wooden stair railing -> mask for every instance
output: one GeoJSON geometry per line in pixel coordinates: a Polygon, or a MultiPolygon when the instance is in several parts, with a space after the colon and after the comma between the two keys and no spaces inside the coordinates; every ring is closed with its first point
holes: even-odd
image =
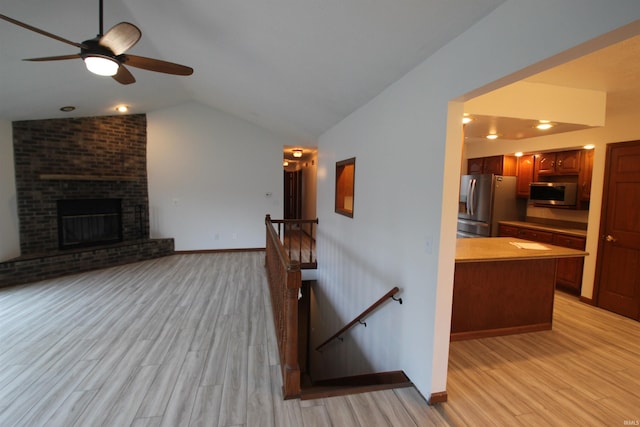
{"type": "Polygon", "coordinates": [[[317,260],[315,254],[315,239],[314,224],[318,224],[318,218],[314,219],[284,219],[278,220],[274,219],[270,219],[271,223],[275,226],[277,225],[277,234],[284,247],[286,252],[290,259],[299,261],[302,269],[317,269],[317,260]]]}
{"type": "Polygon", "coordinates": [[[283,395],[284,399],[296,398],[300,396],[300,371],[298,355],[298,295],[302,284],[300,265],[299,261],[291,261],[274,229],[270,215],[265,217],[266,231],[266,248],[265,263],[270,291],[275,329],[277,338],[283,385],[283,395]]]}
{"type": "Polygon", "coordinates": [[[316,351],[318,351],[332,341],[340,336],[349,329],[355,325],[361,323],[365,325],[367,324],[362,321],[365,317],[385,302],[390,298],[402,304],[402,298],[395,299],[394,295],[399,292],[399,287],[395,287],[388,292],[351,321],[321,344],[316,347],[316,351]]]}

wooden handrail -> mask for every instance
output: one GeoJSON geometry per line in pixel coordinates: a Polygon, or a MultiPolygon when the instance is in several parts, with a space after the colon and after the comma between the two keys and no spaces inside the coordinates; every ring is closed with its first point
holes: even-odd
{"type": "MultiPolygon", "coordinates": [[[[390,298],[396,299],[392,297],[399,291],[399,287],[394,287],[382,297],[365,310],[359,315],[333,335],[321,344],[315,348],[317,352],[323,347],[333,340],[341,336],[345,332],[353,326],[358,323],[370,313],[381,305],[385,302],[390,298]]],[[[402,304],[402,299],[400,298],[396,300],[402,304]]]]}
{"type": "Polygon", "coordinates": [[[284,399],[299,397],[301,388],[300,379],[300,372],[298,356],[298,294],[302,284],[300,266],[299,262],[290,260],[271,222],[270,215],[265,217],[266,237],[265,262],[272,306],[274,324],[278,345],[283,385],[283,395],[284,399]]]}
{"type": "Polygon", "coordinates": [[[292,269],[299,269],[299,263],[291,261],[279,237],[279,233],[277,234],[272,224],[283,220],[272,220],[268,214],[267,214],[265,219],[265,223],[267,232],[267,242],[270,238],[272,242],[278,242],[281,244],[274,245],[274,249],[277,253],[281,264],[286,267],[287,271],[292,271],[292,269]]]}
{"type": "Polygon", "coordinates": [[[270,219],[271,223],[275,224],[282,223],[289,223],[293,224],[304,223],[313,223],[317,224],[319,219],[315,218],[317,219],[270,219]]]}

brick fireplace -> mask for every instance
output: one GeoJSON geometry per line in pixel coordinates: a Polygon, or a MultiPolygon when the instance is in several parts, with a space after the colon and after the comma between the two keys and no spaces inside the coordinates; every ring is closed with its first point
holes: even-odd
{"type": "MultiPolygon", "coordinates": [[[[85,258],[88,252],[98,254],[78,264],[69,265],[68,271],[61,271],[60,265],[52,267],[57,275],[165,255],[173,252],[173,239],[149,239],[149,219],[146,160],[146,115],[136,115],[21,121],[13,122],[14,153],[21,256],[15,262],[38,260],[39,267],[48,258],[54,265],[59,263],[56,257],[65,257],[65,264],[72,253],[76,258],[85,258]],[[62,219],[58,208],[72,205],[70,215],[62,219]],[[114,212],[100,212],[110,203],[114,212]],[[89,211],[78,212],[80,204],[89,211]],[[66,231],[69,244],[62,242],[66,231]],[[112,219],[115,211],[118,220],[112,219]]],[[[8,262],[0,264],[0,284],[12,281],[13,273],[7,269],[8,262]]],[[[48,275],[44,272],[34,278],[42,278],[48,275]]]]}
{"type": "MultiPolygon", "coordinates": [[[[117,243],[123,241],[122,229],[121,199],[103,198],[101,199],[65,199],[57,201],[57,211],[58,245],[61,250],[83,247],[99,246],[112,243],[117,243]]],[[[140,211],[138,216],[142,220],[140,211]]]]}

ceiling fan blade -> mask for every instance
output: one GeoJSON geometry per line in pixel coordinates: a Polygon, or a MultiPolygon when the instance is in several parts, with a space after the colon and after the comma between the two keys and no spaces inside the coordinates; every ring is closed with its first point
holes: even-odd
{"type": "Polygon", "coordinates": [[[117,24],[107,31],[99,40],[99,44],[111,50],[116,56],[124,53],[138,42],[142,35],[140,29],[136,26],[127,22],[122,22],[117,24]]]}
{"type": "Polygon", "coordinates": [[[116,81],[124,85],[135,83],[136,80],[129,70],[125,68],[121,63],[118,69],[118,72],[113,76],[112,76],[116,81]]]}
{"type": "Polygon", "coordinates": [[[190,67],[178,64],[160,60],[133,55],[123,55],[122,62],[134,67],[157,72],[169,74],[187,76],[193,74],[193,69],[190,67]]]}
{"type": "Polygon", "coordinates": [[[87,48],[85,45],[71,41],[56,35],[22,22],[1,14],[0,15],[0,19],[1,19],[42,35],[76,47],[83,49],[87,48]]]}
{"type": "Polygon", "coordinates": [[[72,55],[68,55],[54,56],[47,57],[27,58],[22,60],[27,61],[34,61],[38,62],[49,61],[66,60],[71,59],[79,59],[81,58],[80,54],[70,54],[72,55]]]}

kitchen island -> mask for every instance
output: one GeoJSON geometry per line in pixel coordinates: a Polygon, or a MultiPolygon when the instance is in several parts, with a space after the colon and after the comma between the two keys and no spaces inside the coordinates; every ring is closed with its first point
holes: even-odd
{"type": "Polygon", "coordinates": [[[454,281],[451,332],[451,341],[545,330],[551,329],[552,323],[557,260],[561,258],[580,257],[587,256],[588,252],[547,244],[543,244],[513,237],[497,237],[493,238],[457,238],[454,281]]]}

